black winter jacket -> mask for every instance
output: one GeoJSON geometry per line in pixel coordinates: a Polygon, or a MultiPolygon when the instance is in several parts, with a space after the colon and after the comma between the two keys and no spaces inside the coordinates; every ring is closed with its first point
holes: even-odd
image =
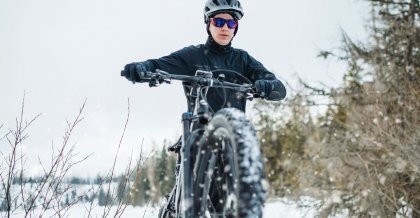
{"type": "MultiPolygon", "coordinates": [[[[189,46],[158,59],[152,59],[141,62],[147,71],[154,71],[160,69],[169,73],[183,75],[195,75],[197,70],[213,71],[213,77],[217,77],[221,73],[225,74],[225,81],[240,83],[244,83],[248,80],[253,83],[257,80],[271,80],[273,83],[273,89],[270,96],[265,99],[270,100],[280,100],[284,98],[286,94],[285,86],[276,78],[274,74],[268,71],[262,64],[252,57],[245,51],[231,47],[231,43],[225,46],[221,46],[214,41],[210,36],[206,43],[195,46],[189,46]],[[237,71],[241,76],[230,71],[237,71]],[[242,76],[247,79],[241,78],[242,76]]],[[[215,112],[224,107],[235,107],[245,112],[246,99],[229,89],[214,88],[210,88],[208,92],[207,99],[210,107],[215,112]]]]}

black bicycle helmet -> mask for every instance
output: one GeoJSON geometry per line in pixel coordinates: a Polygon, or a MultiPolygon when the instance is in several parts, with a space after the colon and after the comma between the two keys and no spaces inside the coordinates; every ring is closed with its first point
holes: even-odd
{"type": "Polygon", "coordinates": [[[204,19],[205,23],[208,23],[210,18],[216,14],[225,12],[231,14],[236,20],[240,20],[243,17],[244,13],[240,3],[238,0],[207,0],[205,4],[204,13],[204,19]]]}

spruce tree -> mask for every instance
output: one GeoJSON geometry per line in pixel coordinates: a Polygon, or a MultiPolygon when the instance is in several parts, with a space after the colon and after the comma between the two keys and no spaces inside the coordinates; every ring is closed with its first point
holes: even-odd
{"type": "Polygon", "coordinates": [[[156,186],[158,189],[158,196],[159,198],[164,196],[170,193],[175,182],[175,157],[169,155],[167,150],[166,145],[164,146],[163,146],[159,156],[157,156],[156,164],[156,168],[157,182],[156,186]]]}
{"type": "Polygon", "coordinates": [[[132,186],[130,191],[131,201],[132,204],[137,206],[141,206],[145,205],[150,198],[150,183],[147,175],[147,171],[149,166],[144,163],[139,165],[138,169],[136,171],[136,175],[132,186]]]}
{"type": "Polygon", "coordinates": [[[420,123],[420,17],[419,2],[415,0],[400,0],[396,1],[378,0],[370,0],[372,7],[372,20],[369,30],[371,34],[370,41],[363,43],[353,41],[345,33],[343,42],[345,55],[342,59],[348,63],[348,73],[344,76],[345,82],[343,87],[334,90],[331,95],[333,103],[330,107],[326,116],[329,121],[323,128],[325,133],[319,154],[322,158],[316,162],[323,163],[325,169],[323,178],[312,179],[330,188],[330,194],[336,198],[336,202],[325,207],[324,215],[332,214],[343,208],[347,210],[350,216],[369,217],[367,216],[394,217],[398,214],[405,216],[410,216],[410,209],[413,217],[420,217],[420,155],[420,131],[418,127],[420,123]]]}
{"type": "Polygon", "coordinates": [[[98,205],[101,206],[106,206],[107,204],[107,199],[106,194],[103,188],[101,187],[99,191],[98,198],[98,205]]]}
{"type": "Polygon", "coordinates": [[[157,182],[156,186],[158,189],[158,195],[161,196],[167,191],[166,185],[167,187],[166,179],[165,181],[167,171],[168,163],[168,155],[166,150],[166,146],[163,146],[159,156],[156,157],[156,163],[155,174],[157,177],[156,183],[157,182]]]}
{"type": "MultiPolygon", "coordinates": [[[[266,154],[270,155],[279,150],[271,159],[269,155],[266,164],[271,172],[280,172],[276,177],[286,181],[284,171],[285,164],[294,166],[295,174],[288,174],[295,178],[295,193],[305,193],[321,200],[322,205],[321,217],[327,217],[343,210],[348,216],[361,217],[394,217],[398,214],[404,216],[420,217],[420,136],[420,9],[418,0],[368,0],[371,4],[372,19],[368,29],[370,36],[367,42],[355,42],[343,32],[343,41],[344,55],[337,55],[348,67],[343,86],[325,91],[330,102],[325,115],[314,120],[313,125],[299,125],[299,121],[304,123],[309,112],[304,110],[310,101],[296,99],[303,96],[292,96],[287,103],[292,106],[281,108],[290,111],[289,119],[278,118],[275,122],[262,120],[264,125],[258,125],[266,154]],[[297,148],[289,150],[294,158],[287,159],[287,143],[297,148]],[[293,100],[303,109],[293,110],[293,100]],[[298,137],[291,141],[286,135],[298,137]],[[280,130],[275,136],[276,129],[280,130]]],[[[268,118],[272,119],[276,110],[271,110],[268,118]]],[[[276,180],[270,180],[273,185],[276,180]]]]}
{"type": "Polygon", "coordinates": [[[3,200],[0,205],[0,211],[3,211],[1,212],[6,211],[8,210],[8,208],[6,200],[3,200]]]}
{"type": "Polygon", "coordinates": [[[117,178],[120,178],[118,179],[117,194],[117,200],[120,202],[124,202],[126,200],[129,190],[129,185],[128,178],[123,174],[117,178]]]}

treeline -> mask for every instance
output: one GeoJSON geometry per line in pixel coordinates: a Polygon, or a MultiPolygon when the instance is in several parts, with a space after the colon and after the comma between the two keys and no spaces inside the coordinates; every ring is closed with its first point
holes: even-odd
{"type": "MultiPolygon", "coordinates": [[[[167,152],[166,145],[158,152],[153,152],[149,157],[142,157],[139,159],[135,169],[129,174],[123,174],[113,177],[97,175],[95,178],[71,177],[63,179],[60,183],[61,191],[60,205],[64,207],[71,206],[71,204],[78,203],[96,204],[100,206],[110,206],[119,204],[139,206],[143,206],[147,204],[153,205],[159,203],[164,195],[169,194],[175,182],[175,154],[167,152]]],[[[26,189],[30,192],[34,192],[45,179],[45,177],[27,177],[21,176],[13,179],[13,185],[17,187],[26,189]]],[[[0,203],[0,211],[8,211],[8,205],[4,198],[0,203]]],[[[16,208],[20,205],[18,197],[10,204],[16,208]]],[[[40,199],[44,198],[42,193],[40,199]]]]}
{"type": "Polygon", "coordinates": [[[275,104],[261,102],[255,106],[258,112],[257,127],[263,142],[262,146],[266,159],[266,174],[271,187],[271,194],[277,196],[312,196],[316,201],[320,209],[320,217],[326,217],[339,213],[354,217],[420,217],[420,69],[420,9],[418,0],[370,0],[372,11],[369,29],[370,36],[367,42],[354,42],[344,31],[342,49],[338,51],[322,51],[319,57],[336,58],[348,66],[342,85],[334,88],[326,87],[319,87],[302,82],[302,88],[288,98],[286,102],[275,104]],[[314,115],[313,110],[318,107],[325,107],[325,113],[314,115]],[[320,106],[320,99],[327,103],[320,106]]]}
{"type": "MultiPolygon", "coordinates": [[[[109,191],[106,185],[101,186],[97,195],[99,206],[104,206],[112,204],[121,204],[139,206],[159,204],[164,196],[170,193],[175,183],[175,179],[176,157],[174,153],[170,153],[166,150],[168,143],[166,140],[161,150],[147,157],[140,157],[136,167],[131,174],[124,174],[115,178],[116,187],[114,191],[109,191]]],[[[98,177],[94,180],[104,185],[108,183],[106,179],[98,177]]]]}
{"type": "MultiPolygon", "coordinates": [[[[98,185],[103,183],[105,182],[109,182],[110,180],[105,178],[105,176],[98,175],[94,178],[88,178],[84,177],[72,176],[73,177],[63,179],[63,182],[74,185],[90,185],[94,184],[98,185]]],[[[43,181],[43,176],[35,176],[31,177],[17,177],[13,178],[12,183],[13,185],[22,184],[20,183],[27,184],[32,184],[39,183],[43,181]]],[[[118,182],[120,179],[120,177],[119,177],[112,178],[111,182],[118,182]]]]}
{"type": "Polygon", "coordinates": [[[168,153],[166,144],[159,153],[158,152],[150,158],[143,160],[139,163],[133,178],[129,189],[123,191],[123,184],[119,184],[118,198],[122,198],[126,203],[133,205],[143,205],[151,203],[152,204],[159,203],[164,196],[170,193],[175,183],[175,179],[176,157],[174,153],[168,153]]]}

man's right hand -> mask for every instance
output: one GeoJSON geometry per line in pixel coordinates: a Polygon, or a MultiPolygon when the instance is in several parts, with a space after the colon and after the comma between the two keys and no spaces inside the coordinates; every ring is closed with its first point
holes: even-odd
{"type": "Polygon", "coordinates": [[[278,101],[284,99],[286,95],[286,90],[284,86],[279,80],[275,79],[276,80],[257,80],[255,83],[256,90],[259,95],[264,99],[278,101]]]}
{"type": "Polygon", "coordinates": [[[134,82],[132,83],[139,82],[143,82],[143,81],[140,75],[145,72],[147,71],[143,64],[141,63],[136,62],[132,63],[125,65],[124,69],[124,73],[122,75],[128,79],[128,80],[134,82]]]}

